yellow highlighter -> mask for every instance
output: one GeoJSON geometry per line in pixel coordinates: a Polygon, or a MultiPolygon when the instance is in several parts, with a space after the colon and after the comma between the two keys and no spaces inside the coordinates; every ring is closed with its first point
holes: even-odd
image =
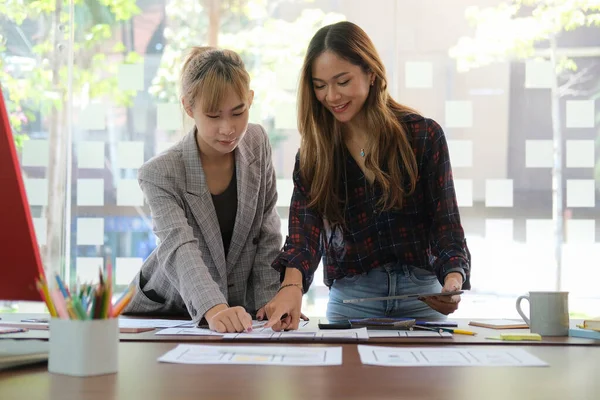
{"type": "Polygon", "coordinates": [[[499,337],[503,340],[510,341],[540,341],[543,339],[542,338],[539,334],[535,333],[501,333],[499,337]]]}
{"type": "Polygon", "coordinates": [[[451,328],[439,327],[441,328],[436,328],[434,329],[438,329],[441,331],[449,332],[454,334],[471,335],[473,336],[476,335],[476,332],[460,329],[451,328]]]}

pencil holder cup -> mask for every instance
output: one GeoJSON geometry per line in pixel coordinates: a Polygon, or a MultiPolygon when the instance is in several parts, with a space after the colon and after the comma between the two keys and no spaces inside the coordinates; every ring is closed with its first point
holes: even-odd
{"type": "Polygon", "coordinates": [[[66,375],[83,377],[115,373],[118,371],[118,352],[119,336],[118,319],[74,320],[52,318],[50,322],[49,356],[48,367],[49,372],[66,375]]]}

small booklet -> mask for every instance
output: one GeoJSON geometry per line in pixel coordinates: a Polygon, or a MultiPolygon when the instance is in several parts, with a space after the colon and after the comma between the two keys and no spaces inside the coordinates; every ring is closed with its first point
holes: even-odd
{"type": "Polygon", "coordinates": [[[529,329],[528,325],[522,320],[495,319],[491,319],[487,320],[478,320],[470,321],[468,325],[486,328],[497,329],[529,329]]]}

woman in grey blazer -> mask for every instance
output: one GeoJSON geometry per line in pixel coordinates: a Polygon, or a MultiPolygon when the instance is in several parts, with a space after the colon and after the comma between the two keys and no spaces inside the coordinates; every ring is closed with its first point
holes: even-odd
{"type": "Polygon", "coordinates": [[[195,122],[195,127],[175,146],[145,163],[139,171],[138,180],[150,207],[154,231],[159,240],[158,246],[147,259],[133,282],[138,288],[125,313],[170,313],[187,312],[196,323],[205,318],[211,329],[221,332],[239,332],[252,329],[250,313],[264,316],[263,306],[278,292],[279,274],[270,266],[281,247],[280,220],[276,211],[276,180],[268,138],[262,126],[247,123],[254,93],[249,89],[249,76],[240,57],[235,52],[207,47],[195,47],[191,52],[182,69],[181,84],[183,109],[195,122]]]}

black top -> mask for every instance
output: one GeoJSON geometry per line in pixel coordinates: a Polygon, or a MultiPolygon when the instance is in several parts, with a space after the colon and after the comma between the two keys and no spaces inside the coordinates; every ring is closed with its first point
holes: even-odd
{"type": "Polygon", "coordinates": [[[228,186],[223,193],[216,195],[211,194],[221,232],[225,256],[227,256],[234,228],[237,210],[237,186],[236,173],[235,169],[232,178],[228,186]]]}

